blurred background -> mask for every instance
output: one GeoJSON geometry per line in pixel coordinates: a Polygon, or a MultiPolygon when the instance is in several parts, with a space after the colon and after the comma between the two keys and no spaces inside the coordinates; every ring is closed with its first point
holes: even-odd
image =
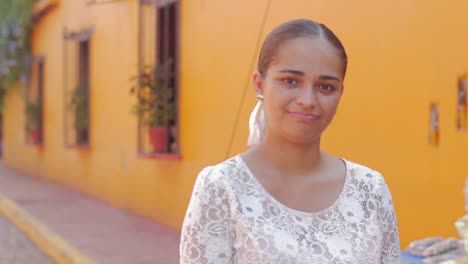
{"type": "MultiPolygon", "coordinates": [[[[384,175],[392,193],[399,226],[402,249],[414,240],[431,236],[456,236],[455,221],[465,213],[463,189],[468,172],[468,131],[466,74],[468,70],[468,2],[461,0],[447,2],[432,0],[355,1],[327,0],[89,0],[0,0],[0,74],[2,177],[0,181],[0,193],[11,199],[35,192],[44,194],[46,187],[23,187],[15,178],[39,180],[42,184],[52,184],[64,192],[75,193],[154,223],[173,238],[170,250],[161,253],[177,254],[177,239],[196,176],[203,167],[220,162],[247,149],[248,117],[256,102],[251,80],[261,42],[267,33],[282,22],[295,18],[308,18],[325,24],[337,34],[348,52],[349,62],[344,94],[337,116],[323,137],[323,149],[330,153],[374,168],[384,175]]],[[[18,204],[47,225],[53,231],[60,221],[40,216],[45,209],[27,209],[30,204],[16,198],[18,204]]],[[[58,203],[47,201],[44,206],[53,212],[58,203]]],[[[74,207],[69,205],[67,213],[73,214],[74,207]]],[[[67,233],[61,232],[66,241],[67,233]]]]}

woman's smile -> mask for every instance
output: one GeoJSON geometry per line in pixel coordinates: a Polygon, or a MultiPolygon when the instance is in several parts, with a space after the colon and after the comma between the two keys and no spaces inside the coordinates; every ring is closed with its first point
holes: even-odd
{"type": "Polygon", "coordinates": [[[287,113],[294,117],[299,119],[302,120],[307,121],[311,121],[318,120],[320,116],[312,113],[296,111],[288,111],[287,113]]]}

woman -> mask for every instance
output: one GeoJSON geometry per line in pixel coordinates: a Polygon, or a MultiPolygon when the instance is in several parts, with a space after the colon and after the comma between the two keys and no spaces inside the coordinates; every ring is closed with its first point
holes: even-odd
{"type": "Polygon", "coordinates": [[[320,137],[333,118],[344,89],[343,83],[347,64],[346,52],[338,39],[326,26],[304,19],[288,21],[275,29],[265,38],[258,61],[258,71],[252,76],[256,92],[261,101],[256,121],[261,133],[256,145],[248,151],[227,160],[215,166],[205,168],[198,176],[183,225],[180,250],[181,263],[374,263],[398,263],[400,254],[398,230],[390,193],[381,174],[364,166],[326,154],[320,150],[320,137]]]}

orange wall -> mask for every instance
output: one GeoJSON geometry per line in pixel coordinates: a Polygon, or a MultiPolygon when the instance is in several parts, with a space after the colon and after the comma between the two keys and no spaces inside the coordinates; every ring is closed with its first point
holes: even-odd
{"type": "Polygon", "coordinates": [[[134,98],[129,95],[129,78],[137,72],[137,0],[98,5],[85,5],[83,1],[64,1],[39,22],[34,33],[34,54],[45,55],[45,144],[39,148],[24,144],[24,117],[21,96],[18,90],[8,95],[5,107],[5,164],[28,173],[68,185],[119,207],[131,210],[159,221],[176,229],[180,226],[196,175],[202,167],[218,162],[245,149],[248,116],[255,101],[250,79],[256,54],[257,40],[281,22],[291,18],[304,17],[324,22],[338,34],[347,48],[350,60],[345,93],[336,119],[324,136],[323,146],[326,151],[375,168],[385,175],[394,197],[403,246],[414,239],[430,235],[456,235],[452,223],[464,213],[462,188],[468,173],[468,132],[460,133],[455,130],[456,89],[457,77],[468,70],[468,30],[464,19],[468,4],[462,0],[452,1],[450,5],[434,0],[377,2],[370,0],[356,2],[341,0],[325,1],[321,0],[273,1],[267,13],[265,28],[261,27],[268,0],[209,1],[205,0],[181,0],[180,89],[180,134],[182,160],[148,159],[137,157],[137,123],[130,111],[134,98]],[[92,25],[95,30],[91,39],[91,149],[81,150],[64,148],[63,115],[62,26],[75,31],[92,25]],[[428,146],[429,101],[438,101],[440,106],[441,142],[439,147],[428,146]],[[229,151],[231,133],[234,133],[233,146],[229,151]],[[235,120],[239,110],[241,119],[236,127],[235,120]]]}

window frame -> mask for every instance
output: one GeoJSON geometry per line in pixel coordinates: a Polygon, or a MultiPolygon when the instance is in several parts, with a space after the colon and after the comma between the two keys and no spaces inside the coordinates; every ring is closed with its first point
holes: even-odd
{"type": "Polygon", "coordinates": [[[86,150],[90,148],[91,142],[91,81],[92,73],[91,68],[92,48],[92,39],[91,37],[94,30],[91,26],[79,32],[68,31],[65,27],[64,30],[64,48],[63,46],[64,82],[64,146],[67,148],[81,149],[86,150]],[[68,122],[67,115],[72,115],[75,124],[76,113],[71,113],[69,95],[70,92],[76,95],[77,87],[80,83],[82,78],[83,72],[86,72],[85,99],[87,110],[87,127],[82,131],[86,131],[86,137],[84,142],[80,142],[78,128],[76,128],[76,123],[73,127],[68,127],[68,122]],[[69,78],[71,78],[68,67],[74,65],[73,73],[72,74],[74,87],[70,89],[69,78]],[[82,58],[81,48],[86,42],[87,47],[87,58],[82,58]],[[68,61],[69,54],[66,53],[69,52],[68,45],[72,45],[72,62],[68,61]],[[70,130],[74,130],[74,139],[70,142],[68,137],[70,130]],[[86,60],[85,66],[83,66],[83,60],[86,60]],[[87,66],[87,68],[83,69],[81,68],[87,66]]]}
{"type": "Polygon", "coordinates": [[[145,18],[142,11],[143,6],[151,5],[155,13],[154,30],[154,35],[155,39],[154,46],[151,48],[155,50],[155,61],[156,65],[165,62],[169,55],[174,57],[172,70],[174,76],[170,81],[172,82],[170,86],[173,87],[173,102],[175,106],[173,124],[168,125],[169,130],[167,142],[167,151],[163,152],[149,151],[145,151],[143,140],[145,128],[150,129],[142,123],[141,117],[138,118],[137,151],[139,157],[148,158],[181,159],[180,132],[180,120],[179,116],[180,102],[179,98],[180,90],[179,82],[180,78],[179,73],[179,52],[180,34],[179,30],[180,24],[180,1],[174,0],[140,0],[139,12],[138,65],[138,71],[144,67],[143,61],[144,49],[148,47],[143,46],[143,37],[145,35],[143,22],[145,18]],[[175,150],[171,151],[171,144],[176,145],[175,150]],[[166,25],[162,24],[161,18],[165,20],[166,25]],[[161,37],[170,35],[172,39],[161,37]],[[161,32],[161,28],[164,28],[164,32],[161,32]],[[170,13],[172,7],[172,18],[170,13]],[[163,18],[160,17],[163,13],[163,18]]]}
{"type": "Polygon", "coordinates": [[[25,103],[28,104],[35,100],[39,103],[38,109],[40,117],[39,118],[37,131],[32,131],[28,129],[29,122],[26,115],[25,140],[26,144],[29,145],[42,146],[44,143],[44,81],[45,77],[44,71],[45,57],[42,55],[32,56],[29,81],[26,86],[25,95],[25,103]],[[32,134],[32,132],[39,133],[36,135],[32,134]],[[32,99],[31,95],[36,95],[32,99]],[[31,78],[34,76],[36,78],[31,78]],[[33,138],[38,137],[35,139],[33,138]]]}

